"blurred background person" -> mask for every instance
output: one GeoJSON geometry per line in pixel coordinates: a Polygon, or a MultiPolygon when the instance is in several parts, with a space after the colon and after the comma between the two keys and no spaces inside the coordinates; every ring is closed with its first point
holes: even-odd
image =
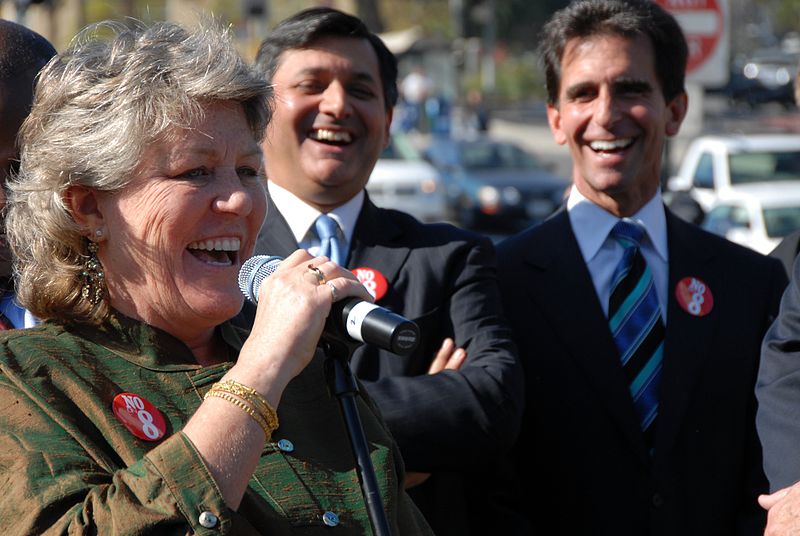
{"type": "Polygon", "coordinates": [[[688,106],[683,80],[689,51],[676,19],[649,0],[580,0],[555,13],[542,31],[540,52],[545,66],[548,95],[547,115],[554,139],[571,150],[573,186],[565,209],[498,245],[499,278],[506,308],[526,370],[526,410],[515,454],[521,480],[531,487],[523,502],[535,535],[755,535],[762,534],[766,519],[756,500],[766,486],[755,422],[754,387],[761,340],[775,314],[786,279],[780,263],[706,232],[678,218],[665,207],[660,194],[661,158],[665,139],[678,133],[688,106]]]}
{"type": "Polygon", "coordinates": [[[0,159],[2,188],[0,188],[0,329],[31,327],[36,321],[34,317],[17,303],[13,285],[11,255],[5,236],[3,219],[5,212],[5,184],[9,177],[19,168],[19,153],[16,139],[18,131],[31,106],[36,78],[39,71],[56,52],[52,45],[40,35],[19,24],[0,19],[0,159]]]}
{"type": "Polygon", "coordinates": [[[403,131],[410,131],[427,132],[429,128],[426,110],[426,103],[433,92],[433,83],[420,65],[415,65],[412,69],[402,80],[399,86],[404,119],[403,124],[404,126],[403,131]]]}
{"type": "MultiPolygon", "coordinates": [[[[334,525],[342,534],[363,535],[370,529],[345,428],[336,401],[328,395],[317,343],[333,299],[354,296],[371,299],[352,274],[330,262],[301,251],[287,258],[260,289],[260,305],[251,334],[238,331],[228,322],[243,306],[236,275],[252,251],[266,211],[260,142],[268,119],[269,86],[243,63],[225,33],[209,24],[192,33],[168,22],[145,27],[133,22],[130,29],[112,23],[88,30],[42,71],[32,111],[21,129],[21,172],[11,186],[7,233],[16,258],[21,302],[44,321],[39,327],[0,335],[0,462],[0,514],[11,533],[187,534],[214,531],[242,534],[315,534],[334,525]]],[[[365,427],[389,523],[397,534],[429,533],[424,521],[404,492],[401,456],[366,398],[356,402],[365,427]]]]}
{"type": "Polygon", "coordinates": [[[487,133],[489,129],[489,111],[484,102],[483,95],[481,91],[477,89],[470,89],[467,93],[466,97],[465,116],[464,126],[470,132],[478,134],[487,133]]]}
{"type": "MultiPolygon", "coordinates": [[[[269,207],[265,225],[256,246],[256,253],[285,256],[299,248],[330,257],[335,263],[355,271],[374,294],[377,303],[418,323],[423,341],[411,355],[402,357],[367,345],[357,349],[350,364],[378,406],[400,447],[409,475],[410,494],[438,534],[483,534],[483,527],[500,527],[511,519],[495,510],[505,504],[495,496],[514,491],[493,481],[497,465],[502,465],[517,433],[523,394],[521,368],[507,327],[501,317],[493,246],[487,238],[444,224],[424,225],[405,213],[376,207],[364,190],[379,154],[387,143],[397,92],[397,62],[382,41],[357,18],[329,8],[305,10],[281,22],[263,39],[255,66],[276,92],[274,115],[263,144],[268,181],[269,207]]],[[[253,317],[246,305],[244,316],[253,317]]]]}

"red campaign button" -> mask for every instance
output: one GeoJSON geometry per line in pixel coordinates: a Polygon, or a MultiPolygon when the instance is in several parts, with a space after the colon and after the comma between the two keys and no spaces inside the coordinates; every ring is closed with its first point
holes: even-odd
{"type": "Polygon", "coordinates": [[[358,279],[372,295],[376,301],[380,300],[386,293],[388,289],[388,283],[384,275],[377,270],[367,267],[360,267],[353,270],[358,279]]]}
{"type": "Polygon", "coordinates": [[[704,316],[710,313],[713,308],[714,303],[713,296],[709,287],[701,280],[695,277],[686,277],[677,284],[675,290],[675,295],[678,303],[682,309],[691,315],[698,317],[704,316]]]}
{"type": "Polygon", "coordinates": [[[149,441],[156,441],[161,439],[166,431],[166,424],[163,416],[160,411],[144,398],[132,393],[120,393],[114,398],[112,407],[115,416],[124,426],[138,438],[149,441]]]}

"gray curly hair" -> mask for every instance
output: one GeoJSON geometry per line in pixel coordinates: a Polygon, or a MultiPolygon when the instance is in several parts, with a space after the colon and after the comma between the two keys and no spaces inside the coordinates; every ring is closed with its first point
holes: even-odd
{"type": "Polygon", "coordinates": [[[110,311],[105,299],[96,305],[81,297],[83,267],[87,260],[88,230],[75,223],[63,197],[70,186],[78,185],[109,192],[125,189],[146,148],[154,143],[168,141],[173,134],[201,119],[208,102],[227,101],[241,104],[256,142],[261,140],[270,117],[269,100],[272,94],[270,86],[245,64],[232,43],[229,31],[208,19],[191,32],[173,23],[144,24],[134,20],[128,25],[108,21],[91,26],[81,32],[67,51],[52,59],[41,72],[32,109],[20,131],[21,155],[20,174],[10,182],[7,227],[8,240],[15,255],[15,272],[18,301],[39,318],[75,322],[101,323],[110,311]]]}

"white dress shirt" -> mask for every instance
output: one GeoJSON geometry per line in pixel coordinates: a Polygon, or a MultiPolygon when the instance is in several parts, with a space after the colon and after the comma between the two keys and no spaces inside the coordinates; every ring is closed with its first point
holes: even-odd
{"type": "MultiPolygon", "coordinates": [[[[624,249],[609,233],[619,219],[587,199],[573,185],[567,202],[568,215],[582,255],[591,275],[593,283],[604,312],[607,316],[613,273],[623,254],[624,249]]],[[[640,249],[653,275],[656,290],[664,322],[667,318],[668,288],[668,253],[666,219],[661,195],[659,191],[639,211],[630,218],[643,226],[647,230],[640,249]]]]}
{"type": "MultiPolygon", "coordinates": [[[[300,248],[305,249],[312,255],[318,255],[320,250],[320,242],[315,230],[315,223],[321,212],[315,208],[307,204],[298,197],[286,189],[268,180],[267,186],[273,202],[283,216],[300,248]]],[[[349,252],[354,229],[365,198],[364,190],[360,190],[358,194],[344,204],[327,213],[339,226],[341,233],[339,237],[345,252],[349,252]]]]}

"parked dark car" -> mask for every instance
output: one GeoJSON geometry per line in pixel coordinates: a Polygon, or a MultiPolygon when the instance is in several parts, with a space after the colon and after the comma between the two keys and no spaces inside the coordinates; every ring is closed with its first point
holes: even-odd
{"type": "Polygon", "coordinates": [[[513,143],[495,140],[486,137],[463,139],[434,139],[425,151],[426,158],[440,170],[446,188],[451,218],[463,227],[482,230],[515,231],[544,219],[557,209],[563,201],[568,182],[552,173],[531,154],[513,143]]]}
{"type": "Polygon", "coordinates": [[[778,103],[788,110],[795,107],[794,83],[797,72],[797,66],[800,56],[774,49],[767,49],[755,52],[749,58],[735,62],[732,67],[728,83],[720,88],[716,88],[713,92],[725,94],[733,105],[743,104],[750,108],[754,108],[767,103],[778,103]]]}

